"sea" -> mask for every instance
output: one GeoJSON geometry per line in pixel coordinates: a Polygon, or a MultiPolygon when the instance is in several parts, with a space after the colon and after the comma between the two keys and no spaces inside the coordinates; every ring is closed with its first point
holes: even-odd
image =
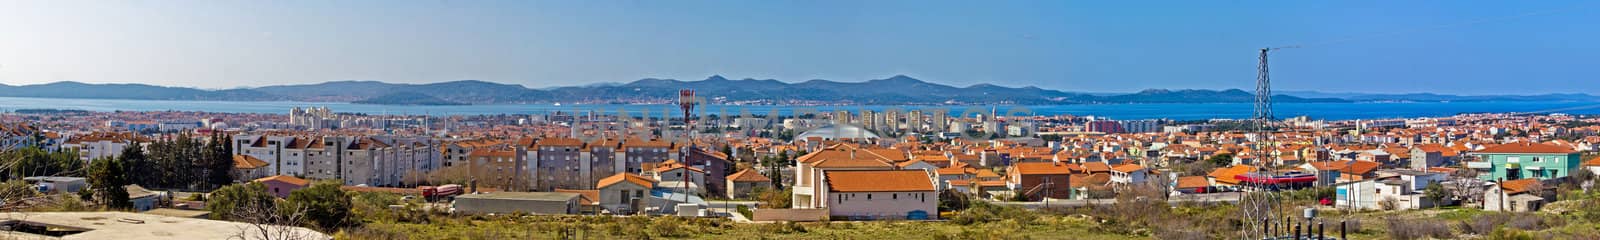
{"type": "MultiPolygon", "coordinates": [[[[627,114],[632,117],[648,116],[657,117],[682,115],[677,105],[665,104],[494,104],[446,106],[414,106],[359,104],[334,102],[260,101],[186,101],[162,100],[77,99],[0,97],[0,110],[8,112],[20,109],[51,109],[101,111],[193,111],[239,113],[286,113],[293,107],[326,107],[336,112],[373,114],[446,115],[554,114],[559,112],[585,114],[592,112],[603,114],[627,114]]],[[[1249,118],[1254,110],[1252,103],[1149,103],[1143,104],[1004,105],[919,106],[913,105],[788,106],[784,105],[705,105],[696,107],[696,115],[715,114],[725,116],[740,115],[746,112],[757,115],[776,113],[781,116],[811,113],[828,113],[840,111],[858,112],[868,110],[876,112],[917,110],[930,114],[942,111],[953,116],[999,115],[1006,116],[1039,116],[1062,115],[1096,116],[1122,120],[1144,119],[1200,120],[1249,118]]],[[[1600,102],[1560,102],[1508,101],[1504,102],[1375,102],[1353,103],[1278,103],[1273,105],[1274,116],[1281,118],[1307,116],[1313,119],[1334,120],[1433,117],[1449,116],[1464,113],[1543,113],[1600,114],[1600,102]]]]}

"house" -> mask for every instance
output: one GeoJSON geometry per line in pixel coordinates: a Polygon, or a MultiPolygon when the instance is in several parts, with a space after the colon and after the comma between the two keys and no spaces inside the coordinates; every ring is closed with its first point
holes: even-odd
{"type": "Polygon", "coordinates": [[[1538,210],[1544,204],[1555,199],[1556,192],[1550,184],[1545,184],[1542,180],[1530,178],[1525,179],[1507,180],[1502,182],[1484,192],[1484,210],[1495,211],[1529,212],[1538,210]]]}
{"type": "Polygon", "coordinates": [[[1458,153],[1452,149],[1439,144],[1422,144],[1414,146],[1410,150],[1410,168],[1415,169],[1426,169],[1434,167],[1444,166],[1456,161],[1458,153]]]}
{"type": "Polygon", "coordinates": [[[772,189],[772,180],[752,169],[746,169],[726,177],[726,186],[730,186],[727,190],[727,196],[734,198],[741,198],[750,197],[755,190],[759,188],[772,189]]]}
{"type": "Polygon", "coordinates": [[[673,160],[669,160],[650,171],[652,177],[659,183],[657,187],[666,188],[675,192],[694,194],[702,193],[703,188],[706,186],[706,172],[699,168],[687,166],[673,160]]]}
{"type": "Polygon", "coordinates": [[[1512,180],[1531,178],[1546,180],[1568,176],[1572,170],[1578,170],[1581,162],[1580,153],[1571,148],[1552,144],[1527,142],[1513,142],[1490,147],[1469,154],[1479,157],[1480,161],[1467,163],[1467,167],[1484,173],[1479,175],[1480,179],[1489,181],[1512,180]]]}
{"type": "Polygon", "coordinates": [[[287,198],[292,191],[307,187],[312,183],[308,180],[292,176],[282,175],[259,178],[251,181],[265,185],[269,193],[279,198],[287,198]]]}
{"type": "Polygon", "coordinates": [[[1209,183],[1206,176],[1186,176],[1184,177],[1180,177],[1176,179],[1174,191],[1184,194],[1206,193],[1209,192],[1209,183]]]}
{"type": "Polygon", "coordinates": [[[595,186],[599,186],[600,204],[601,208],[614,214],[630,214],[643,211],[647,206],[650,196],[648,192],[656,186],[657,180],[633,174],[619,173],[599,180],[595,186]]]}
{"type": "Polygon", "coordinates": [[[887,170],[896,170],[896,166],[892,164],[890,160],[867,151],[861,151],[849,145],[840,144],[796,158],[796,163],[794,179],[792,202],[792,208],[806,209],[825,208],[828,198],[826,189],[824,185],[828,182],[826,173],[830,171],[887,170]]]}
{"type": "Polygon", "coordinates": [[[583,195],[579,193],[561,192],[494,192],[488,193],[468,194],[457,196],[451,204],[452,213],[480,214],[487,213],[509,214],[513,213],[544,214],[548,215],[575,214],[579,213],[580,203],[583,195]]]}
{"type": "Polygon", "coordinates": [[[1008,167],[1006,171],[1008,175],[1005,180],[1008,188],[1017,194],[1021,194],[1031,201],[1041,200],[1046,197],[1060,199],[1069,199],[1071,191],[1070,176],[1080,168],[1075,164],[1052,162],[1020,162],[1008,167]]]}
{"type": "Polygon", "coordinates": [[[860,170],[856,171],[826,171],[826,184],[818,186],[828,194],[820,207],[828,209],[830,216],[864,220],[893,219],[926,220],[937,218],[938,193],[924,171],[918,170],[860,170]]]}
{"type": "Polygon", "coordinates": [[[1362,209],[1377,209],[1398,210],[1427,208],[1442,204],[1426,197],[1424,190],[1428,185],[1439,183],[1445,180],[1447,174],[1407,169],[1389,170],[1382,173],[1384,177],[1355,181],[1351,183],[1340,185],[1335,188],[1335,205],[1341,207],[1350,207],[1362,209]]]}
{"type": "Polygon", "coordinates": [[[235,179],[253,179],[268,176],[269,171],[267,169],[268,163],[264,161],[248,155],[239,155],[233,155],[235,179]]]}
{"type": "Polygon", "coordinates": [[[1123,164],[1112,167],[1110,174],[1111,176],[1111,182],[1124,185],[1133,184],[1141,184],[1145,182],[1148,174],[1150,173],[1149,169],[1137,164],[1123,164]]]}

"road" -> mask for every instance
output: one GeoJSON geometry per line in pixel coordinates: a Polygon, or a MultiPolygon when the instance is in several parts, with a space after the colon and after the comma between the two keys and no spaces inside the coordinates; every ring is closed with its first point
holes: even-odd
{"type": "MultiPolygon", "coordinates": [[[[990,203],[995,204],[1018,206],[1023,208],[1034,209],[1042,208],[1047,206],[1054,207],[1072,207],[1089,205],[1093,204],[1100,205],[1107,205],[1116,203],[1116,199],[1090,199],[1086,200],[1064,199],[1051,199],[1047,202],[1005,202],[985,200],[990,203]]],[[[1174,204],[1189,202],[1226,202],[1230,203],[1237,202],[1240,197],[1240,193],[1210,193],[1208,194],[1188,194],[1170,197],[1167,202],[1174,204]]]]}

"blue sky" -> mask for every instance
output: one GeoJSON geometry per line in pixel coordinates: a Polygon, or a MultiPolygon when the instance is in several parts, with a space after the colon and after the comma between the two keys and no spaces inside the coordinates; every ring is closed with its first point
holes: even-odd
{"type": "Polygon", "coordinates": [[[1255,77],[1256,49],[1269,46],[1310,45],[1273,52],[1274,89],[1340,92],[1425,92],[1477,94],[1574,92],[1600,94],[1596,63],[1600,3],[1550,1],[773,1],[0,1],[0,75],[0,83],[25,84],[64,81],[132,83],[213,88],[357,80],[417,83],[475,79],[542,87],[630,81],[642,78],[702,79],[715,73],[731,78],[859,81],[903,74],[934,82],[962,86],[981,83],[1095,92],[1127,92],[1150,88],[1251,88],[1255,77]]]}

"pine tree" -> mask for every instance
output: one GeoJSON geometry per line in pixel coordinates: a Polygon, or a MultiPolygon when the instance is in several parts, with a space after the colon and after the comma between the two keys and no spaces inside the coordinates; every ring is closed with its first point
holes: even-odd
{"type": "Polygon", "coordinates": [[[220,135],[213,138],[215,143],[209,151],[212,160],[206,168],[209,170],[206,178],[206,182],[214,186],[221,186],[229,184],[234,181],[232,173],[234,165],[232,154],[231,137],[226,135],[220,135]]]}
{"type": "Polygon", "coordinates": [[[126,178],[127,174],[124,170],[123,160],[118,158],[104,158],[93,161],[89,169],[88,179],[92,188],[100,197],[98,202],[103,205],[115,209],[126,209],[131,207],[128,194],[124,186],[128,185],[126,178]]]}

